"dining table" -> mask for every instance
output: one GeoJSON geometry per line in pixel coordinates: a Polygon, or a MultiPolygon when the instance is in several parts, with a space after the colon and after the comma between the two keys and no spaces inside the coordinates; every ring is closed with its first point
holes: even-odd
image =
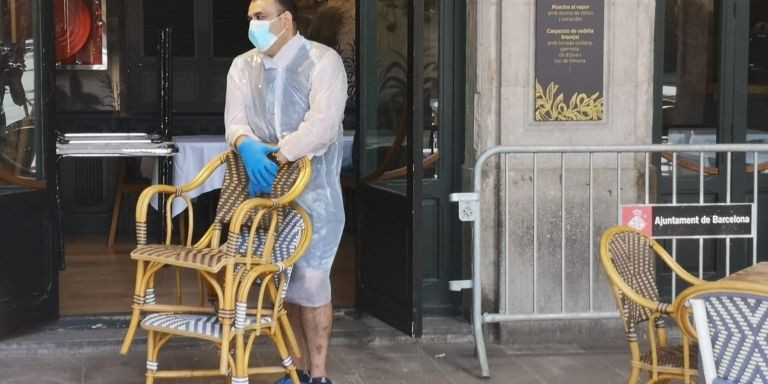
{"type": "Polygon", "coordinates": [[[760,262],[741,270],[719,280],[721,281],[728,282],[734,282],[734,281],[760,284],[768,286],[768,262],[760,262]]]}
{"type": "MultiPolygon", "coordinates": [[[[170,184],[174,186],[181,186],[192,182],[205,165],[216,157],[230,149],[223,135],[194,135],[182,136],[173,136],[173,141],[178,149],[178,153],[173,156],[171,170],[170,184]]],[[[224,167],[220,167],[197,188],[187,193],[189,198],[193,199],[205,193],[221,188],[224,178],[224,167]]],[[[158,173],[157,168],[153,163],[152,159],[146,158],[141,165],[141,173],[152,180],[152,184],[158,183],[158,173]]],[[[175,216],[184,211],[187,207],[179,198],[173,202],[170,215],[175,216]]],[[[150,203],[154,208],[158,208],[158,198],[154,196],[150,203]]]]}

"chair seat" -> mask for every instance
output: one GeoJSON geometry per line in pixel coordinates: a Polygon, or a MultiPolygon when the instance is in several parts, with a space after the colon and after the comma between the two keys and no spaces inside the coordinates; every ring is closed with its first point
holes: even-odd
{"type": "Polygon", "coordinates": [[[211,272],[217,272],[221,270],[226,263],[228,257],[225,252],[217,249],[196,249],[189,247],[174,245],[148,245],[137,248],[131,252],[131,259],[138,260],[160,262],[165,264],[211,272]]]}
{"type": "MultiPolygon", "coordinates": [[[[149,245],[140,247],[131,252],[131,258],[135,260],[152,261],[170,265],[217,273],[223,268],[229,258],[223,250],[209,248],[199,249],[177,245],[164,245],[149,245]]],[[[276,234],[277,240],[274,246],[273,261],[285,261],[294,254],[300,242],[304,227],[301,217],[295,210],[288,208],[283,208],[283,221],[276,234]]],[[[253,253],[257,255],[263,254],[267,238],[267,231],[263,226],[257,230],[253,253]]],[[[246,252],[248,229],[244,229],[241,241],[236,248],[238,253],[242,254],[246,252]]]]}
{"type": "MultiPolygon", "coordinates": [[[[141,323],[141,327],[146,330],[158,331],[165,333],[192,337],[216,341],[220,340],[221,336],[221,323],[216,315],[176,313],[156,313],[147,316],[141,323]]],[[[256,317],[248,316],[245,322],[247,329],[257,328],[259,326],[269,326],[272,322],[272,318],[263,316],[258,326],[255,323],[256,317]]]]}
{"type": "MultiPolygon", "coordinates": [[[[660,347],[657,349],[658,361],[658,366],[663,367],[679,369],[682,369],[684,365],[684,355],[682,346],[669,346],[667,347],[660,347]]],[[[694,344],[689,347],[690,360],[689,363],[689,370],[693,372],[697,370],[698,362],[698,347],[694,344]]],[[[649,351],[642,355],[640,359],[641,363],[650,366],[652,365],[652,361],[651,352],[649,351]]]]}

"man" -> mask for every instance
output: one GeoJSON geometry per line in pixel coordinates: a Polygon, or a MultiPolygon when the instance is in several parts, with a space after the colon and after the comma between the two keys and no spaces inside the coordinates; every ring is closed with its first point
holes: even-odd
{"type": "MultiPolygon", "coordinates": [[[[347,78],[341,58],[333,49],[305,39],[297,32],[295,0],[252,0],[247,11],[250,22],[248,36],[256,48],[234,59],[228,75],[225,115],[226,138],[241,155],[250,179],[250,190],[253,195],[269,192],[278,168],[267,156],[273,153],[280,163],[296,160],[305,155],[312,159],[312,177],[309,185],[297,202],[309,212],[314,230],[310,247],[294,268],[286,297],[286,307],[303,355],[294,360],[302,383],[331,383],[326,372],[326,359],[332,323],[330,271],[340,240],[344,224],[344,215],[339,176],[342,162],[342,122],[347,95],[347,78]],[[277,148],[266,144],[277,143],[277,148]]],[[[277,383],[288,383],[291,379],[283,378],[277,383]]]]}

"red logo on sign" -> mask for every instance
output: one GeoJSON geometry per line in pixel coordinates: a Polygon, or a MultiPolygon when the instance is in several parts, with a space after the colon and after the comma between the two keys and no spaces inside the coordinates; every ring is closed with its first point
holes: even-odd
{"type": "Polygon", "coordinates": [[[622,207],[621,224],[633,228],[649,236],[652,236],[652,207],[644,205],[638,205],[634,206],[628,206],[622,207]]]}

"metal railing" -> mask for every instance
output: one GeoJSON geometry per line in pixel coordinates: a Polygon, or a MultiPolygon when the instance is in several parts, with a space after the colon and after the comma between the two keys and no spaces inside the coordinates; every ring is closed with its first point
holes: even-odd
{"type": "MultiPolygon", "coordinates": [[[[732,203],[732,181],[734,154],[746,156],[737,158],[746,165],[744,173],[751,176],[752,202],[757,205],[759,174],[765,170],[757,164],[768,165],[768,144],[666,145],[668,144],[628,146],[570,146],[496,147],[482,153],[474,165],[473,192],[451,194],[451,201],[459,203],[459,217],[461,221],[472,222],[472,280],[451,281],[450,290],[472,289],[472,323],[477,353],[483,377],[490,377],[482,325],[492,323],[539,320],[563,320],[602,319],[618,317],[617,310],[599,310],[595,304],[596,268],[596,240],[595,205],[596,189],[615,188],[615,210],[617,219],[611,225],[617,225],[622,204],[637,203],[652,204],[652,184],[657,176],[671,183],[671,204],[678,204],[678,179],[683,172],[689,185],[695,182],[698,175],[698,201],[705,204],[705,180],[725,177],[725,203],[732,203]],[[509,242],[510,213],[509,202],[510,175],[519,180],[522,173],[532,184],[530,223],[516,223],[521,228],[531,228],[532,255],[526,255],[532,262],[530,311],[510,311],[509,287],[510,281],[510,249],[519,252],[527,248],[509,242]],[[559,173],[560,185],[560,224],[560,255],[553,255],[560,258],[560,311],[539,311],[544,304],[540,295],[542,258],[552,255],[539,255],[539,236],[541,221],[550,217],[540,217],[542,193],[552,192],[551,188],[540,187],[539,174],[542,169],[559,173]],[[566,175],[574,168],[579,168],[587,179],[588,191],[585,198],[588,211],[588,273],[582,277],[569,275],[565,262],[585,255],[569,255],[566,240],[567,203],[579,198],[570,195],[566,175]],[[497,313],[482,312],[482,293],[485,282],[482,267],[487,257],[498,257],[495,261],[505,269],[499,272],[499,291],[504,294],[505,299],[495,298],[502,310],[497,313]],[[503,244],[495,243],[491,246],[499,255],[483,255],[483,246],[490,241],[483,230],[483,204],[504,205],[503,228],[490,224],[503,244]],[[588,280],[588,305],[576,310],[569,310],[566,305],[571,294],[566,288],[566,282],[580,278],[588,280]],[[615,185],[599,185],[595,173],[596,169],[603,175],[615,165],[615,185]],[[637,190],[630,202],[623,201],[622,192],[624,188],[637,190]],[[632,183],[624,183],[625,170],[639,173],[632,183]],[[530,158],[530,169],[521,173],[520,158],[530,158]],[[504,157],[486,170],[486,179],[482,176],[486,165],[495,157],[504,157]],[[490,181],[491,186],[498,186],[498,192],[484,190],[483,183],[490,181]],[[515,160],[514,167],[510,167],[510,155],[515,160]],[[632,160],[628,166],[622,163],[628,159],[632,160]],[[718,168],[711,165],[718,162],[722,165],[718,168]]],[[[699,239],[699,278],[703,277],[704,237],[699,239]]],[[[730,239],[726,238],[726,275],[731,273],[730,239]]],[[[752,263],[757,262],[757,236],[752,236],[752,263]]],[[[676,277],[671,275],[672,295],[676,294],[676,277]]],[[[676,258],[676,239],[672,239],[672,256],[676,258]]],[[[746,187],[748,177],[741,186],[746,187]]],[[[610,305],[615,309],[615,301],[610,305]]]]}

